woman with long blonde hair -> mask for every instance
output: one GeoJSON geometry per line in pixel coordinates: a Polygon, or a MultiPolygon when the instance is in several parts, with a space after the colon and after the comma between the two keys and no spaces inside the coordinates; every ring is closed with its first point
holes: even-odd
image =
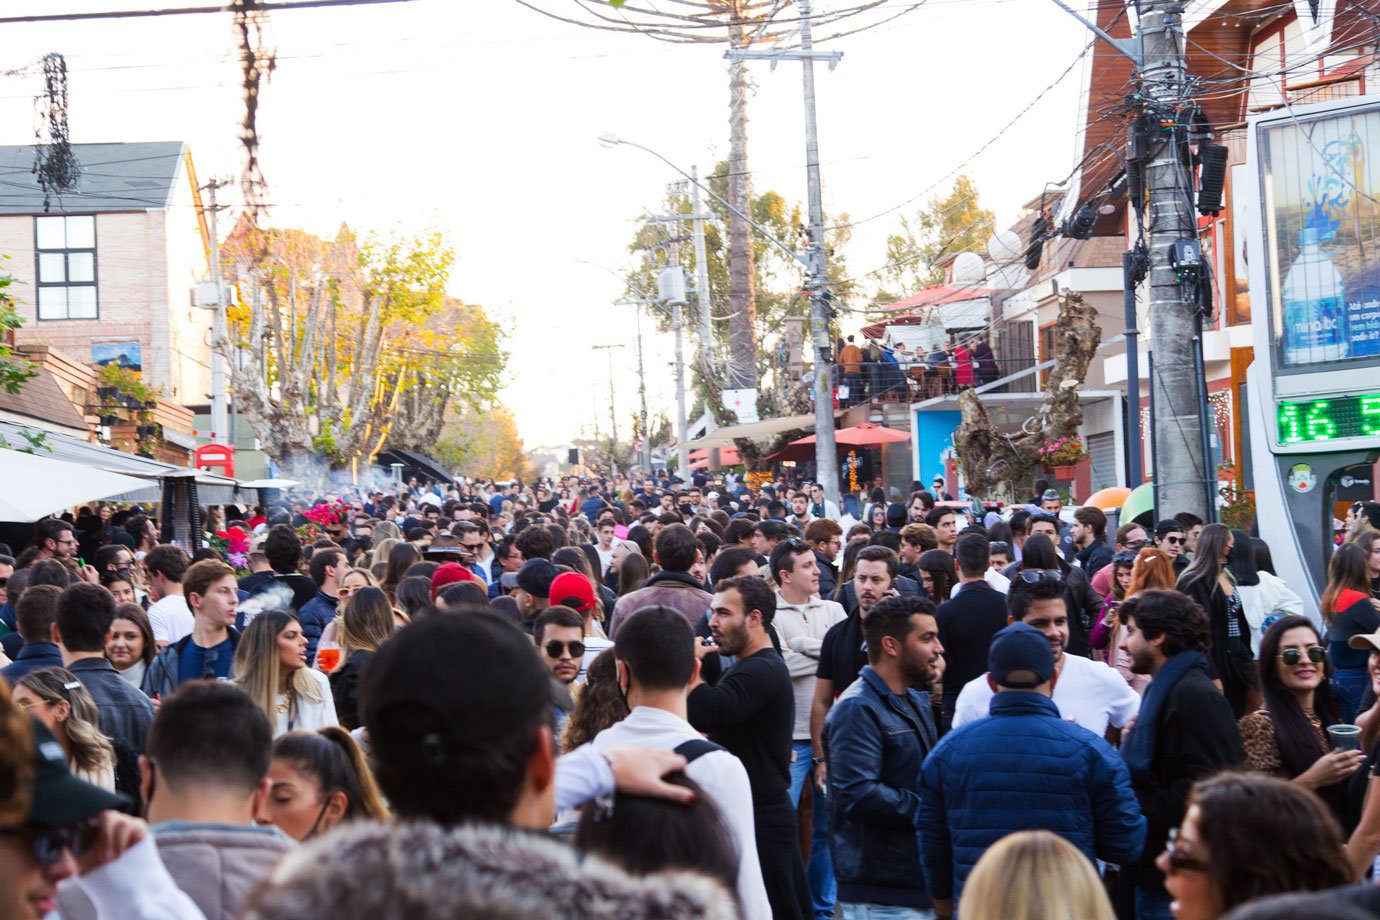
{"type": "Polygon", "coordinates": [[[959,920],[1114,920],[1115,915],[1101,881],[1089,858],[1061,836],[1047,831],[1022,831],[1004,837],[986,851],[977,863],[964,886],[958,912],[959,920]]]}
{"type": "Polygon", "coordinates": [[[115,752],[112,742],[99,728],[99,709],[89,692],[73,673],[63,668],[53,667],[31,672],[18,679],[14,691],[13,700],[45,725],[62,747],[73,775],[110,791],[115,791],[115,752]]]}
{"type": "Polygon", "coordinates": [[[282,610],[271,610],[258,614],[244,630],[235,654],[233,679],[261,708],[275,727],[274,737],[296,729],[311,730],[338,723],[329,682],[325,674],[307,667],[307,640],[296,617],[282,610]]]}
{"type": "Polygon", "coordinates": [[[370,554],[368,568],[376,584],[383,578],[387,571],[388,558],[393,548],[402,541],[397,538],[384,538],[376,542],[370,554]]]}

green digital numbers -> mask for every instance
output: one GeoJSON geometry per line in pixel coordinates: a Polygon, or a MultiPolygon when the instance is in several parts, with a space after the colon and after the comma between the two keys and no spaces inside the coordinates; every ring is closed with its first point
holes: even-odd
{"type": "Polygon", "coordinates": [[[1283,445],[1319,442],[1361,437],[1380,437],[1380,394],[1314,400],[1310,402],[1281,402],[1277,408],[1277,429],[1279,443],[1283,445]]]}

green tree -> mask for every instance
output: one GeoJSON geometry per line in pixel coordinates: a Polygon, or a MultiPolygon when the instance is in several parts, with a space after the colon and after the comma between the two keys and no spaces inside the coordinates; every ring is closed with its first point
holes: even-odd
{"type": "Polygon", "coordinates": [[[901,217],[899,229],[887,236],[884,253],[886,268],[878,273],[879,291],[873,302],[886,303],[914,294],[925,287],[943,282],[944,272],[936,263],[943,257],[967,251],[982,252],[995,228],[995,213],[981,207],[977,188],[969,176],[959,175],[947,195],[935,197],[913,215],[901,217]]]}
{"type": "Polygon", "coordinates": [[[13,395],[19,393],[23,384],[38,373],[35,364],[18,356],[10,342],[13,331],[23,326],[23,319],[16,309],[14,299],[6,289],[14,283],[14,277],[6,273],[0,276],[0,386],[13,395]]]}

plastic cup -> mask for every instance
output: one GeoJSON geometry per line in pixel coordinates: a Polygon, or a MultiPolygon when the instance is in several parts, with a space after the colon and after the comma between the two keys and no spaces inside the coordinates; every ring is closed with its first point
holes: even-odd
{"type": "Polygon", "coordinates": [[[323,672],[328,673],[334,670],[339,663],[340,657],[340,650],[338,646],[330,645],[321,645],[317,651],[317,662],[319,669],[323,672]]]}
{"type": "Polygon", "coordinates": [[[1351,724],[1338,724],[1327,727],[1327,732],[1333,751],[1340,751],[1359,750],[1361,730],[1359,726],[1351,724]]]}

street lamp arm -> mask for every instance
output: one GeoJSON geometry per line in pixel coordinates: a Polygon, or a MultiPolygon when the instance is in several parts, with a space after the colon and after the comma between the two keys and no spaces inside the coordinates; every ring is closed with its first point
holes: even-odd
{"type": "Polygon", "coordinates": [[[659,159],[677,173],[709,195],[737,216],[746,222],[766,239],[808,270],[813,268],[811,261],[801,256],[783,243],[767,230],[715,192],[658,152],[641,144],[623,139],[613,135],[606,134],[600,136],[599,141],[607,146],[620,145],[632,146],[649,153],[659,159]]]}

